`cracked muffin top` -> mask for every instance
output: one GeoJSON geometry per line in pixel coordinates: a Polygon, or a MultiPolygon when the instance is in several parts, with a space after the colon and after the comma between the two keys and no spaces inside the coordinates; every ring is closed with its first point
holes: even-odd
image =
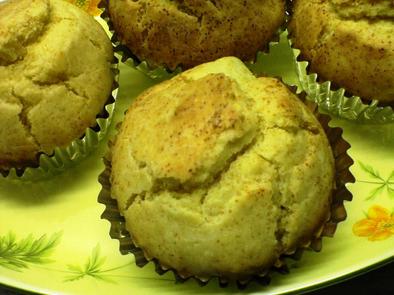
{"type": "Polygon", "coordinates": [[[178,65],[187,68],[225,56],[236,56],[244,60],[253,60],[257,51],[265,48],[283,22],[285,14],[284,0],[252,0],[244,1],[222,0],[197,0],[189,1],[177,0],[173,1],[163,0],[109,0],[109,14],[115,30],[120,41],[124,44],[141,60],[146,60],[153,66],[164,65],[173,70],[178,65]]]}
{"type": "Polygon", "coordinates": [[[86,128],[95,125],[96,116],[102,109],[111,91],[113,79],[110,67],[113,56],[111,43],[100,25],[86,13],[65,1],[59,0],[11,0],[0,5],[0,169],[20,168],[35,164],[40,153],[51,154],[55,147],[67,146],[73,140],[82,136],[86,128]]]}
{"type": "Polygon", "coordinates": [[[112,148],[111,195],[117,199],[120,211],[126,220],[126,226],[136,244],[143,249],[147,258],[157,258],[163,266],[175,269],[183,275],[211,276],[216,275],[235,277],[257,273],[270,267],[282,253],[291,253],[299,246],[309,242],[327,219],[331,200],[334,172],[334,161],[329,143],[320,124],[306,106],[279,81],[272,78],[255,78],[238,58],[228,57],[194,68],[149,89],[139,96],[129,109],[112,148]]]}
{"type": "Polygon", "coordinates": [[[334,82],[336,86],[343,87],[353,94],[369,100],[376,99],[382,102],[389,103],[394,103],[394,1],[389,0],[294,0],[293,15],[289,27],[290,34],[295,47],[300,49],[303,57],[311,63],[311,72],[316,72],[322,79],[334,82]]]}

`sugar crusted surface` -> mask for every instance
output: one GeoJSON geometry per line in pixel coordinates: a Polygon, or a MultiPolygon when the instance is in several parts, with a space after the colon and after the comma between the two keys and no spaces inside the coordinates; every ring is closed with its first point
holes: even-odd
{"type": "Polygon", "coordinates": [[[113,79],[110,68],[110,64],[113,57],[111,44],[102,28],[94,19],[71,4],[58,0],[23,0],[19,1],[9,1],[0,5],[0,121],[2,126],[0,130],[0,168],[22,167],[35,163],[38,153],[43,152],[50,154],[56,146],[67,146],[72,140],[80,137],[87,128],[94,125],[96,116],[102,108],[110,93],[113,79]]]}
{"type": "Polygon", "coordinates": [[[173,70],[177,65],[183,68],[189,68],[202,63],[226,56],[236,56],[244,60],[253,60],[257,51],[265,48],[285,19],[284,0],[254,0],[244,1],[222,0],[209,1],[195,0],[191,1],[145,0],[132,1],[124,0],[109,0],[109,12],[116,32],[120,40],[130,48],[132,52],[142,60],[146,60],[152,65],[164,65],[173,70]]]}
{"type": "Polygon", "coordinates": [[[354,94],[366,99],[377,99],[383,102],[394,102],[394,94],[394,2],[385,0],[360,0],[356,1],[338,0],[311,1],[307,0],[297,0],[294,5],[292,19],[289,26],[290,33],[295,47],[300,49],[303,57],[311,63],[311,71],[317,73],[322,80],[329,80],[342,87],[354,94]]]}
{"type": "Polygon", "coordinates": [[[136,100],[129,109],[112,151],[112,172],[111,179],[112,195],[116,197],[121,213],[125,216],[127,227],[136,243],[145,251],[146,256],[158,258],[162,265],[174,268],[184,275],[210,276],[214,275],[239,276],[256,273],[271,266],[281,254],[293,252],[296,247],[308,241],[326,220],[333,186],[333,157],[326,137],[319,123],[300,101],[281,82],[271,78],[255,78],[237,58],[224,58],[217,61],[201,65],[174,78],[149,89],[136,100]]]}

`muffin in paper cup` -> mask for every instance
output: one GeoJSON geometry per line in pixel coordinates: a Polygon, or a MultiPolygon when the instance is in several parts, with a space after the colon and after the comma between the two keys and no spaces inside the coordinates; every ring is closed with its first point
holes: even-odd
{"type": "Polygon", "coordinates": [[[111,221],[111,237],[119,240],[121,253],[134,253],[137,265],[141,266],[150,261],[155,261],[157,273],[173,270],[178,281],[194,278],[203,284],[217,276],[222,286],[236,280],[241,288],[253,280],[264,283],[269,283],[268,273],[273,270],[286,271],[285,257],[299,258],[302,249],[309,247],[319,252],[321,246],[321,236],[333,236],[337,223],[347,218],[343,202],[352,198],[345,184],[354,180],[348,168],[354,163],[346,153],[349,146],[342,138],[340,129],[333,129],[328,126],[329,118],[318,114],[314,105],[310,111],[278,80],[271,78],[255,78],[237,58],[224,58],[197,67],[146,91],[135,102],[129,110],[114,143],[110,145],[110,152],[105,159],[106,170],[98,178],[103,187],[98,200],[107,207],[101,217],[111,221]],[[194,121],[186,124],[189,112],[194,114],[194,121]],[[157,106],[153,102],[155,94],[161,98],[157,106]],[[149,120],[140,121],[153,111],[149,120]],[[246,97],[244,91],[249,91],[246,97]]]}
{"type": "Polygon", "coordinates": [[[203,1],[199,3],[179,1],[161,2],[151,0],[137,1],[138,2],[102,0],[99,6],[104,10],[103,17],[108,23],[110,29],[113,34],[112,41],[116,46],[116,50],[121,56],[121,60],[134,67],[156,81],[162,81],[170,78],[182,71],[204,62],[211,61],[224,56],[236,56],[246,61],[254,59],[257,52],[265,48],[270,40],[275,39],[278,30],[285,20],[285,1],[279,1],[263,4],[259,1],[248,1],[241,5],[234,5],[233,1],[223,0],[214,2],[210,1],[203,1]],[[249,18],[244,18],[245,14],[249,14],[249,18]],[[261,17],[267,20],[261,23],[261,17]]]}
{"type": "Polygon", "coordinates": [[[296,70],[299,77],[299,86],[320,106],[322,111],[350,120],[356,120],[361,123],[388,123],[394,121],[394,97],[393,86],[394,69],[393,40],[392,33],[394,26],[390,19],[393,15],[393,6],[386,1],[361,0],[357,5],[353,5],[353,1],[345,0],[336,0],[315,2],[300,0],[293,5],[288,29],[291,41],[295,48],[294,53],[296,60],[300,55],[303,61],[296,61],[296,70]]]}
{"type": "Polygon", "coordinates": [[[300,50],[292,48],[291,40],[288,37],[288,31],[284,30],[280,34],[279,42],[271,42],[269,45],[270,49],[268,53],[259,52],[255,62],[246,64],[255,75],[266,75],[278,77],[285,83],[290,86],[296,86],[298,93],[303,92],[307,93],[306,99],[315,102],[319,107],[322,112],[342,118],[350,120],[355,120],[361,123],[375,123],[380,124],[389,123],[394,121],[394,113],[391,106],[380,106],[376,100],[373,101],[369,104],[364,103],[359,97],[353,96],[347,97],[344,89],[333,90],[331,86],[331,82],[327,81],[322,83],[318,82],[318,78],[317,74],[308,74],[307,70],[308,62],[298,60],[300,55],[300,50]]]}
{"type": "MultiPolygon", "coordinates": [[[[303,90],[308,94],[307,98],[317,103],[323,112],[329,113],[341,118],[358,121],[358,122],[368,124],[382,124],[394,122],[394,112],[392,106],[381,106],[377,100],[373,100],[368,104],[364,102],[359,96],[346,96],[346,90],[342,88],[338,89],[332,89],[332,83],[328,81],[319,84],[317,74],[307,74],[308,62],[297,62],[297,70],[299,77],[300,84],[303,90]]],[[[298,56],[300,51],[294,49],[294,53],[298,56]]]]}
{"type": "Polygon", "coordinates": [[[115,101],[118,90],[117,82],[118,78],[118,69],[115,63],[113,69],[115,78],[113,89],[108,99],[102,112],[96,117],[96,125],[90,128],[87,128],[82,137],[74,140],[67,147],[56,147],[51,155],[48,155],[43,153],[38,155],[38,163],[31,166],[33,167],[17,168],[12,168],[8,170],[0,170],[1,176],[8,180],[29,181],[34,181],[46,179],[59,174],[78,163],[88,156],[93,150],[97,148],[100,143],[105,137],[111,124],[115,108],[115,101]]]}
{"type": "Polygon", "coordinates": [[[118,61],[114,56],[111,43],[102,27],[90,16],[73,5],[62,0],[38,0],[34,2],[23,0],[21,1],[10,1],[0,5],[0,23],[5,32],[1,37],[0,74],[0,110],[1,114],[0,173],[5,179],[30,180],[37,180],[59,173],[88,155],[105,135],[111,122],[118,85],[118,61]]]}

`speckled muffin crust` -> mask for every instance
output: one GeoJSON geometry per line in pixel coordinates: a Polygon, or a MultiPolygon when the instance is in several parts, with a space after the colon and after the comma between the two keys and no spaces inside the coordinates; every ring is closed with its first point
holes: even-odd
{"type": "Polygon", "coordinates": [[[53,148],[67,146],[73,140],[80,137],[88,127],[95,125],[96,116],[102,109],[110,93],[113,80],[110,65],[113,58],[112,45],[103,29],[91,16],[67,2],[60,0],[13,0],[0,4],[0,169],[6,170],[15,167],[19,168],[36,163],[38,154],[43,152],[51,155],[53,148]]]}
{"type": "Polygon", "coordinates": [[[179,65],[186,69],[193,66],[225,56],[236,56],[244,60],[253,60],[258,50],[263,49],[272,38],[284,20],[285,13],[283,0],[250,0],[244,1],[222,0],[195,0],[189,1],[177,0],[173,1],[163,0],[109,0],[109,13],[116,32],[121,42],[128,46],[135,55],[141,60],[146,60],[152,65],[164,65],[171,69],[179,65]]]}
{"type": "Polygon", "coordinates": [[[255,78],[239,59],[228,57],[198,66],[152,88],[141,94],[129,108],[112,150],[111,195],[117,199],[120,211],[126,220],[126,225],[136,245],[142,248],[147,258],[157,258],[164,267],[176,269],[182,276],[212,277],[216,275],[236,278],[259,273],[273,265],[282,253],[291,253],[299,246],[308,242],[328,219],[334,173],[334,160],[327,138],[320,124],[300,100],[279,81],[272,78],[255,78]]]}
{"type": "Polygon", "coordinates": [[[292,20],[289,27],[294,46],[300,49],[303,57],[311,63],[311,71],[315,72],[324,80],[330,80],[354,94],[366,99],[377,99],[382,102],[394,102],[394,2],[386,0],[359,0],[355,1],[345,0],[295,0],[292,20]]]}

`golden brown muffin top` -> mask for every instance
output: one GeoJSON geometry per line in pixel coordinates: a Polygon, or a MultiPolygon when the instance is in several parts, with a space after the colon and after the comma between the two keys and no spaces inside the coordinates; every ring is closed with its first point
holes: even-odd
{"type": "Polygon", "coordinates": [[[354,95],[358,95],[365,99],[377,99],[383,102],[394,102],[394,23],[392,19],[394,9],[392,1],[350,1],[320,0],[296,0],[294,5],[292,18],[289,27],[290,33],[295,47],[300,49],[302,57],[311,62],[311,71],[316,72],[322,80],[328,80],[334,82],[336,86],[343,87],[354,95]]]}
{"type": "Polygon", "coordinates": [[[66,1],[56,0],[11,0],[0,5],[0,168],[23,167],[35,162],[39,152],[51,153],[55,147],[68,145],[72,140],[81,136],[87,128],[95,124],[95,118],[102,108],[110,93],[113,79],[110,67],[113,56],[111,43],[100,25],[89,15],[66,1]]]}
{"type": "Polygon", "coordinates": [[[236,56],[247,61],[253,59],[258,50],[263,49],[273,37],[284,19],[285,13],[283,0],[250,0],[246,1],[218,0],[213,1],[199,0],[188,1],[144,0],[135,1],[125,0],[109,0],[109,12],[116,32],[121,42],[127,45],[140,60],[146,60],[153,65],[164,65],[172,69],[179,65],[184,68],[188,68],[204,62],[211,61],[224,56],[236,56]]]}
{"type": "Polygon", "coordinates": [[[111,190],[135,242],[143,249],[148,257],[155,257],[165,266],[174,268],[187,276],[191,274],[205,276],[224,274],[231,276],[250,274],[270,266],[283,253],[292,252],[299,245],[308,242],[327,218],[333,181],[333,158],[327,139],[319,123],[300,101],[278,80],[271,78],[255,78],[239,59],[229,57],[198,66],[148,90],[138,97],[129,109],[112,150],[111,190]]]}
{"type": "Polygon", "coordinates": [[[394,18],[394,1],[390,0],[331,0],[332,5],[338,14],[345,18],[369,18],[373,19],[386,18],[394,18]]]}
{"type": "Polygon", "coordinates": [[[220,170],[231,155],[217,155],[215,149],[217,142],[222,141],[224,145],[233,145],[236,149],[236,142],[247,137],[251,138],[255,128],[252,123],[257,119],[244,116],[247,108],[244,104],[245,101],[240,99],[242,95],[236,84],[226,76],[221,74],[213,74],[196,81],[186,79],[181,76],[176,84],[169,82],[162,84],[161,96],[162,103],[157,104],[156,96],[150,90],[133,105],[133,121],[125,121],[125,128],[135,128],[131,134],[132,142],[145,147],[133,150],[137,159],[141,162],[149,165],[157,178],[171,179],[191,185],[208,181],[220,170]],[[211,169],[215,170],[209,173],[205,172],[211,169]],[[141,122],[135,125],[137,120],[141,122]]]}

